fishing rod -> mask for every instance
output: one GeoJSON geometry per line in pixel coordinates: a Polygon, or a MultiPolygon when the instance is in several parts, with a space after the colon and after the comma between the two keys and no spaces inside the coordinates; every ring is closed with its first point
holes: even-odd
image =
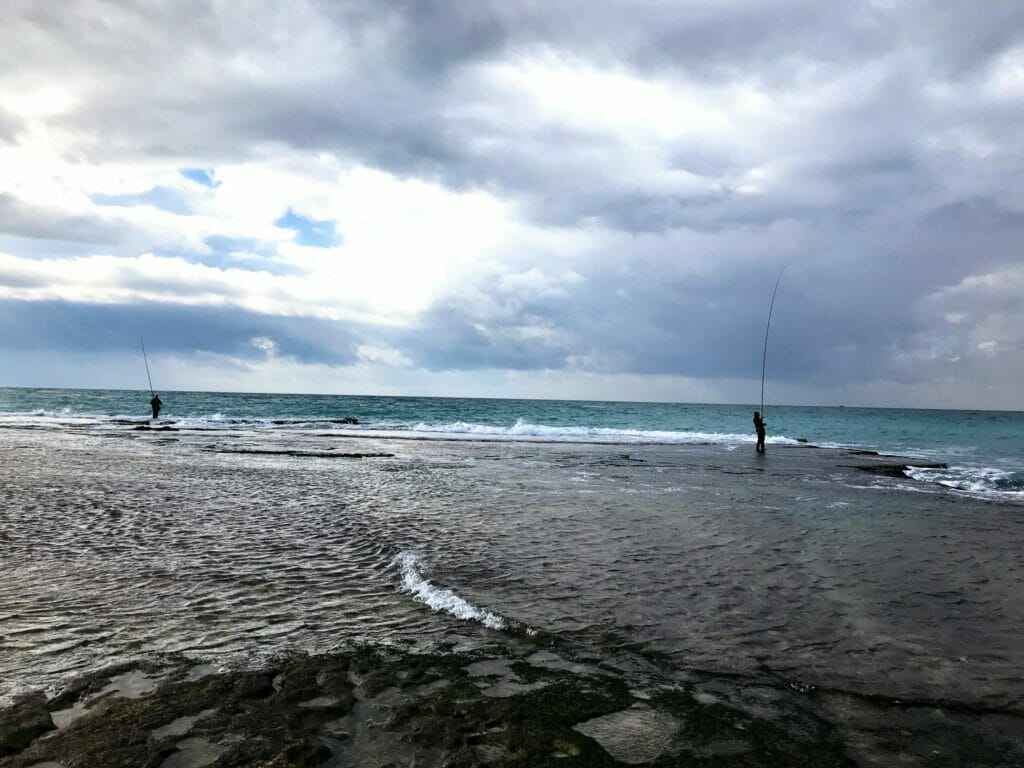
{"type": "Polygon", "coordinates": [[[763,421],[765,415],[764,406],[764,391],[766,364],[766,359],[768,339],[773,307],[779,285],[783,274],[788,265],[788,263],[781,268],[776,281],[771,300],[765,334],[764,341],[762,364],[761,393],[761,407],[760,414],[763,421]]]}
{"type": "Polygon", "coordinates": [[[139,337],[145,364],[149,386],[151,394],[155,396],[154,393],[150,372],[142,335],[140,332],[139,337]]]}

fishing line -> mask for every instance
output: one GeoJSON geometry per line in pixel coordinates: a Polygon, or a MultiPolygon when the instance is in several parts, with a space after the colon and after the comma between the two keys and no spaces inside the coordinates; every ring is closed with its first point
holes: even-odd
{"type": "Polygon", "coordinates": [[[782,276],[789,264],[785,264],[781,269],[778,275],[773,292],[770,305],[764,340],[762,364],[761,393],[761,408],[760,413],[763,421],[765,413],[764,406],[764,392],[768,338],[775,299],[782,276]]]}
{"type": "MultiPolygon", "coordinates": [[[[142,361],[145,362],[145,377],[150,383],[150,394],[153,394],[153,378],[150,374],[150,360],[147,359],[145,355],[145,345],[142,340],[142,334],[138,334],[138,342],[142,349],[142,361]]],[[[762,400],[764,397],[764,378],[762,374],[761,388],[762,394],[762,400]]]]}

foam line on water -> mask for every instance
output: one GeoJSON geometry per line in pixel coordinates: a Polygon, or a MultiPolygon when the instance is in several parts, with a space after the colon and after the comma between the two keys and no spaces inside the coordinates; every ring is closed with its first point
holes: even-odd
{"type": "Polygon", "coordinates": [[[905,473],[909,477],[920,482],[934,483],[955,490],[986,496],[1014,499],[1024,498],[1024,472],[988,467],[952,466],[945,468],[930,468],[909,466],[905,473]]]}
{"type": "MultiPolygon", "coordinates": [[[[753,435],[733,433],[719,433],[661,430],[626,429],[590,426],[554,426],[530,423],[519,418],[511,427],[464,422],[440,423],[420,422],[410,427],[412,433],[481,437],[496,439],[550,441],[592,441],[614,443],[718,444],[754,443],[753,435]]],[[[777,444],[800,444],[797,440],[782,436],[775,436],[768,441],[777,444]]]]}
{"type": "Polygon", "coordinates": [[[447,613],[461,620],[477,621],[489,628],[497,630],[505,629],[506,623],[503,618],[491,612],[473,605],[451,590],[434,585],[420,573],[418,558],[412,552],[401,552],[396,559],[401,573],[401,590],[411,593],[415,600],[425,604],[435,611],[447,613]]]}

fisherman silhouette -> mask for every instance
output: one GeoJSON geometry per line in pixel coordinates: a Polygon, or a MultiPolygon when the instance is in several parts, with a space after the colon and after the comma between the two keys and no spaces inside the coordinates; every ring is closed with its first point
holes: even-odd
{"type": "Polygon", "coordinates": [[[759,453],[765,453],[766,425],[758,411],[753,412],[753,422],[757,435],[756,451],[759,453]]]}
{"type": "Polygon", "coordinates": [[[152,418],[154,419],[158,418],[160,409],[162,405],[162,402],[157,394],[154,394],[153,398],[151,399],[150,403],[152,410],[152,418]]]}

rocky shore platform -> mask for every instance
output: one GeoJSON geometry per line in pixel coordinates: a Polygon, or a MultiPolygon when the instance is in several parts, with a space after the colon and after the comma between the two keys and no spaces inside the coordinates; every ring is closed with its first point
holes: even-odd
{"type": "Polygon", "coordinates": [[[120,665],[78,678],[58,695],[28,694],[0,712],[0,768],[151,768],[347,766],[382,768],[393,766],[700,766],[1007,765],[1024,765],[1024,720],[1014,713],[975,712],[936,702],[896,701],[782,681],[695,671],[667,671],[658,659],[632,649],[606,658],[571,651],[541,637],[467,650],[441,644],[431,653],[370,645],[327,655],[287,654],[251,669],[223,669],[178,658],[120,665]]]}

